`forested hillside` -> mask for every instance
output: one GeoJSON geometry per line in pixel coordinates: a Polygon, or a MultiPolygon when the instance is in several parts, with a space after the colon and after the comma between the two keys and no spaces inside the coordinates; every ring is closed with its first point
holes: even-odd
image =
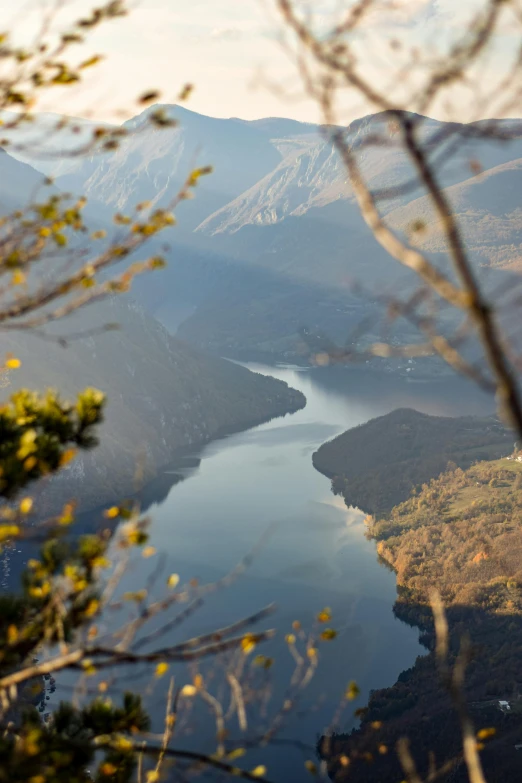
{"type": "MultiPolygon", "coordinates": [[[[107,397],[107,422],[103,429],[100,446],[92,452],[80,456],[45,488],[40,507],[45,511],[56,510],[57,504],[73,497],[79,499],[81,511],[108,503],[137,491],[181,450],[201,445],[216,437],[254,425],[305,406],[305,397],[280,381],[257,374],[219,358],[204,355],[170,335],[159,323],[146,314],[141,306],[116,296],[77,314],[69,321],[67,334],[86,334],[70,341],[67,347],[35,335],[13,332],[4,341],[4,349],[21,358],[22,366],[9,374],[8,384],[2,391],[3,399],[18,387],[43,389],[51,387],[59,388],[62,395],[70,398],[87,385],[100,389],[107,397]],[[113,324],[119,328],[101,334],[89,333],[106,324],[113,324]]],[[[54,337],[64,332],[60,324],[55,330],[54,337]]]]}
{"type": "MultiPolygon", "coordinates": [[[[453,665],[466,637],[471,644],[464,686],[465,699],[478,731],[486,726],[493,729],[483,754],[488,783],[515,780],[514,773],[522,763],[515,747],[522,731],[522,464],[511,459],[480,463],[463,472],[459,467],[424,485],[421,491],[370,526],[369,532],[377,541],[378,553],[397,573],[398,595],[394,613],[404,621],[421,629],[422,640],[429,650],[428,656],[419,658],[413,668],[401,674],[395,686],[373,692],[361,728],[349,737],[336,737],[331,770],[338,768],[337,754],[343,750],[373,753],[372,776],[384,782],[400,780],[401,769],[393,749],[399,736],[409,736],[411,750],[421,773],[426,774],[431,751],[439,765],[455,756],[457,761],[441,779],[467,782],[467,771],[458,759],[461,732],[456,712],[437,675],[434,652],[434,634],[429,595],[434,586],[440,591],[446,609],[450,630],[450,658],[453,665]],[[509,700],[510,707],[506,712],[499,709],[498,700],[509,700]],[[391,749],[389,753],[379,754],[379,744],[391,749]]],[[[368,780],[368,765],[362,760],[351,769],[350,781],[368,780]]]]}
{"type": "Polygon", "coordinates": [[[377,514],[388,511],[398,503],[408,498],[413,488],[439,475],[450,461],[463,468],[469,467],[475,461],[506,456],[513,450],[513,435],[506,430],[496,418],[461,417],[457,418],[429,416],[410,409],[399,409],[346,432],[322,446],[312,457],[315,468],[332,479],[333,492],[343,495],[347,505],[356,505],[368,513],[377,514]]]}

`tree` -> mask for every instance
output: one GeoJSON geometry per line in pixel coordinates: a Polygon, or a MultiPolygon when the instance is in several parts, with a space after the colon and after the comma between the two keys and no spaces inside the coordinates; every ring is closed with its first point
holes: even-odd
{"type": "MultiPolygon", "coordinates": [[[[235,716],[244,730],[248,706],[266,702],[271,658],[251,654],[259,643],[271,637],[273,632],[251,630],[272,611],[271,607],[212,632],[169,646],[161,645],[164,634],[197,611],[207,593],[228,585],[249,565],[251,554],[220,582],[209,585],[180,585],[177,574],[168,576],[164,597],[152,601],[145,587],[114,598],[133,549],[149,555],[147,524],[136,504],[123,502],[105,511],[105,531],[78,537],[70,530],[74,522],[74,504],[68,503],[57,517],[38,524],[31,496],[22,496],[38,478],[55,474],[79,451],[95,447],[104,409],[104,395],[96,389],[87,389],[72,403],[62,401],[57,392],[18,391],[0,410],[0,494],[5,501],[0,510],[0,543],[5,549],[24,539],[40,545],[40,554],[30,560],[19,593],[0,597],[0,781],[43,783],[50,781],[128,781],[137,770],[138,780],[158,781],[166,764],[175,762],[180,776],[213,770],[249,780],[264,780],[265,768],[240,769],[236,762],[248,749],[226,739],[225,722],[235,716]],[[139,694],[128,691],[111,695],[115,670],[144,665],[153,682],[165,676],[173,662],[192,662],[192,666],[223,653],[234,653],[233,660],[223,658],[223,678],[230,704],[227,716],[197,668],[189,682],[178,686],[172,677],[167,691],[164,733],[159,740],[148,733],[150,723],[139,694]],[[177,721],[197,698],[213,712],[216,724],[216,750],[213,755],[173,747],[171,741],[177,721]],[[50,716],[44,716],[44,686],[58,671],[76,671],[88,696],[83,703],[64,703],[50,716]],[[109,633],[101,633],[97,625],[106,610],[119,604],[133,608],[133,617],[109,633]]],[[[118,236],[108,239],[104,231],[89,232],[84,217],[87,200],[56,192],[50,179],[44,183],[47,193],[1,219],[0,228],[0,274],[5,282],[0,295],[0,327],[5,330],[31,330],[41,335],[46,326],[101,298],[127,292],[135,275],[161,268],[166,260],[156,253],[134,260],[150,240],[175,225],[174,208],[191,195],[200,177],[210,173],[209,166],[192,170],[173,202],[165,210],[138,203],[133,215],[114,215],[118,236]]],[[[8,33],[1,37],[0,111],[16,109],[3,123],[2,147],[19,152],[26,148],[20,132],[35,119],[32,110],[41,91],[80,83],[85,69],[97,66],[98,54],[74,64],[74,46],[83,42],[90,31],[128,13],[124,0],[110,0],[73,24],[57,38],[47,17],[35,45],[26,51],[11,44],[8,33]]],[[[296,626],[296,635],[287,639],[297,667],[281,706],[260,737],[248,739],[248,747],[271,742],[317,667],[317,641],[328,641],[336,635],[330,628],[310,636],[296,626]]],[[[111,153],[127,133],[124,128],[108,129],[101,125],[69,155],[111,153]]],[[[151,110],[147,121],[157,129],[172,127],[173,121],[162,110],[151,110]]],[[[21,361],[15,356],[7,356],[2,373],[15,372],[21,361]]],[[[152,90],[138,100],[141,106],[153,103],[159,94],[152,90]]],[[[179,101],[191,93],[188,85],[180,91],[179,101]]],[[[60,118],[54,129],[58,132],[69,120],[60,118]]]]}
{"type": "MultiPolygon", "coordinates": [[[[287,34],[286,43],[302,79],[306,93],[316,101],[322,113],[325,136],[338,152],[362,216],[383,250],[415,276],[419,284],[409,297],[381,297],[391,320],[403,317],[417,328],[424,342],[402,347],[379,342],[368,349],[376,356],[415,356],[438,355],[455,370],[471,378],[484,389],[496,395],[500,414],[518,433],[522,432],[522,405],[517,379],[520,363],[516,337],[502,329],[499,316],[508,304],[486,294],[467,247],[465,235],[439,172],[472,139],[503,145],[517,137],[517,128],[506,129],[499,121],[481,118],[511,116],[520,109],[519,77],[522,66],[519,54],[521,35],[520,3],[500,0],[476,0],[462,22],[449,26],[440,40],[435,35],[422,46],[410,33],[416,19],[429,11],[429,2],[412,3],[410,8],[377,0],[348,0],[335,10],[313,13],[307,4],[292,0],[275,0],[287,34]],[[428,226],[422,214],[401,232],[388,220],[389,204],[409,194],[412,198],[427,196],[429,211],[444,244],[444,264],[434,261],[421,243],[428,226]],[[371,182],[363,164],[365,154],[374,148],[400,150],[408,164],[406,179],[391,189],[371,182]],[[365,132],[344,122],[344,115],[361,111],[361,106],[378,116],[365,132]],[[442,130],[431,132],[426,114],[444,109],[449,121],[442,130]],[[463,346],[473,338],[480,342],[482,359],[471,358],[463,346]],[[509,29],[509,44],[501,61],[495,56],[509,29]],[[454,114],[464,105],[468,124],[455,121],[454,114]],[[383,55],[387,65],[379,71],[375,62],[383,55]]],[[[480,160],[469,159],[469,172],[478,176],[482,170],[480,160]]]]}
{"type": "MultiPolygon", "coordinates": [[[[329,3],[319,9],[299,0],[274,0],[283,21],[284,42],[293,59],[306,92],[320,107],[326,138],[338,152],[362,217],[389,258],[405,267],[417,282],[411,296],[380,296],[391,321],[402,317],[417,328],[423,342],[407,346],[376,342],[369,352],[379,356],[437,355],[458,372],[469,377],[496,397],[499,414],[520,435],[522,431],[522,399],[519,388],[520,354],[517,335],[508,332],[502,319],[508,303],[486,292],[468,248],[464,228],[442,179],[441,170],[471,139],[505,144],[520,132],[488,117],[516,116],[520,109],[522,9],[518,1],[478,0],[462,9],[463,19],[449,21],[442,36],[436,30],[419,40],[410,34],[416,18],[431,11],[431,3],[388,3],[377,0],[348,0],[332,8],[329,3]],[[407,166],[403,181],[391,188],[374,181],[364,164],[367,151],[399,149],[407,166]],[[389,203],[406,196],[421,198],[427,207],[400,231],[389,218],[389,203]],[[437,230],[443,247],[442,262],[432,258],[424,241],[428,226],[437,230]],[[450,122],[441,130],[432,131],[426,115],[444,110],[450,122]],[[361,113],[361,106],[377,116],[369,123],[347,123],[343,117],[361,113]],[[456,109],[465,107],[467,124],[455,121],[456,109]],[[479,360],[469,349],[469,342],[480,346],[479,360]]],[[[484,782],[475,735],[462,692],[463,660],[451,672],[448,660],[448,626],[439,596],[433,599],[440,671],[458,712],[463,734],[463,754],[472,783],[484,782]]],[[[421,781],[405,741],[398,747],[405,775],[409,781],[421,781]]],[[[481,160],[469,159],[470,175],[480,176],[481,160]]],[[[518,292],[510,300],[512,318],[517,319],[518,292]]],[[[349,358],[349,353],[337,348],[332,355],[337,361],[349,358]]],[[[444,773],[433,768],[430,779],[444,773]]]]}

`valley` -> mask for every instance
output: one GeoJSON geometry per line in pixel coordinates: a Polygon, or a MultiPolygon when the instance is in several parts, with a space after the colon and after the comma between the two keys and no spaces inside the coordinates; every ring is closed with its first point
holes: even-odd
{"type": "MultiPolygon", "coordinates": [[[[310,369],[250,364],[251,370],[283,381],[306,396],[307,406],[291,415],[189,451],[192,467],[181,461],[170,465],[168,474],[185,479],[150,500],[146,511],[152,520],[151,543],[161,555],[164,573],[175,572],[185,581],[194,577],[204,583],[226,574],[251,549],[264,542],[246,573],[230,588],[208,598],[187,627],[200,634],[211,627],[217,615],[225,623],[275,600],[279,609],[271,620],[279,636],[262,651],[274,657],[272,710],[277,709],[277,691],[285,685],[293,664],[283,639],[296,619],[306,626],[323,606],[330,606],[339,635],[334,644],[321,646],[321,677],[307,691],[300,714],[289,717],[283,736],[300,736],[314,758],[316,736],[330,724],[344,683],[356,678],[362,693],[355,706],[363,706],[374,688],[386,688],[423,653],[415,630],[392,615],[396,595],[396,576],[377,559],[374,542],[365,537],[364,513],[332,495],[328,480],[312,465],[312,453],[347,427],[362,429],[370,419],[387,415],[404,403],[435,416],[488,415],[492,402],[467,382],[454,378],[447,382],[417,384],[391,375],[385,387],[375,381],[375,373],[337,367],[310,369]]],[[[299,751],[282,745],[252,754],[252,763],[262,755],[277,783],[293,780],[303,783],[310,778],[305,769],[300,777],[299,751]]],[[[158,569],[158,557],[141,559],[121,587],[130,590],[137,579],[145,581],[158,569]]],[[[348,709],[341,726],[355,729],[358,719],[348,709]]],[[[213,743],[211,726],[207,734],[198,735],[197,742],[213,743]]],[[[61,675],[56,694],[70,682],[69,675],[61,675]]],[[[190,749],[194,740],[181,734],[178,740],[190,749]]],[[[163,715],[155,709],[152,713],[160,728],[163,715]]],[[[237,732],[231,727],[231,744],[237,732]]],[[[177,640],[175,631],[168,639],[177,640]]]]}
{"type": "MultiPolygon", "coordinates": [[[[373,779],[391,783],[402,774],[392,748],[404,731],[416,742],[414,757],[425,775],[431,749],[442,763],[458,752],[458,725],[436,676],[433,630],[427,596],[435,583],[441,588],[451,627],[450,661],[455,662],[463,633],[468,631],[479,653],[469,661],[466,700],[478,706],[477,725],[487,724],[499,733],[483,753],[490,783],[502,780],[517,765],[513,737],[520,731],[518,709],[508,716],[494,705],[502,698],[518,704],[520,649],[520,471],[510,455],[514,438],[493,413],[493,400],[433,357],[372,356],[364,352],[372,342],[384,340],[395,348],[420,342],[417,326],[382,303],[414,295],[416,279],[389,258],[364,222],[342,166],[320,127],[279,118],[251,121],[211,118],[171,105],[150,108],[123,124],[118,149],[73,160],[7,149],[0,156],[0,173],[17,187],[0,189],[5,210],[17,210],[46,174],[54,177],[50,192],[86,194],[89,231],[100,230],[104,248],[119,234],[111,215],[148,214],[171,203],[194,160],[213,163],[215,173],[198,181],[194,199],[182,199],[168,240],[152,238],[147,251],[167,259],[161,274],[137,277],[130,296],[109,296],[39,334],[14,328],[4,334],[5,350],[22,364],[3,378],[3,398],[18,388],[58,387],[64,398],[92,385],[108,396],[100,445],[39,486],[33,494],[40,515],[56,514],[71,497],[77,503],[79,533],[106,526],[102,512],[125,498],[138,499],[151,521],[151,561],[140,559],[121,584],[131,595],[137,580],[152,586],[163,568],[191,584],[218,581],[252,550],[257,551],[238,588],[206,600],[187,626],[196,635],[274,601],[281,607],[274,622],[278,635],[266,648],[278,660],[270,690],[276,701],[292,674],[284,640],[297,624],[312,624],[323,606],[335,617],[336,644],[321,646],[322,678],[284,728],[324,760],[331,779],[343,780],[343,755],[353,756],[352,779],[366,781],[371,757],[373,779]],[[357,713],[335,711],[346,682],[354,679],[361,689],[357,713]],[[147,126],[147,114],[160,109],[179,123],[163,131],[147,126]]],[[[522,149],[522,126],[518,120],[501,120],[504,142],[485,144],[480,123],[467,126],[450,165],[441,157],[439,176],[461,222],[477,276],[499,301],[499,320],[515,337],[518,326],[513,308],[521,279],[519,214],[515,206],[522,149]]],[[[417,185],[403,187],[415,174],[389,128],[387,115],[370,115],[346,128],[372,189],[388,191],[380,206],[395,231],[426,251],[438,270],[450,275],[439,225],[417,185]],[[384,143],[368,151],[362,142],[378,130],[384,143]]],[[[278,745],[252,753],[252,765],[268,760],[275,783],[302,783],[310,772],[295,777],[296,755],[278,745]]],[[[24,548],[2,557],[2,584],[8,587],[30,556],[24,548]]],[[[203,720],[195,738],[181,735],[186,748],[206,746],[212,754],[213,732],[203,720]]],[[[458,318],[441,309],[437,323],[443,335],[456,334],[458,318]]],[[[453,134],[452,126],[424,117],[423,135],[453,134]]],[[[92,249],[80,232],[72,242],[71,266],[92,249]]],[[[60,677],[50,710],[74,684],[74,672],[60,677]]],[[[461,340],[464,357],[478,364],[478,342],[461,340]]],[[[148,706],[158,736],[164,716],[151,697],[148,706]]],[[[462,764],[451,769],[455,782],[466,779],[462,764]]],[[[277,707],[272,701],[262,721],[277,707]]],[[[55,120],[45,115],[42,128],[55,120]]]]}

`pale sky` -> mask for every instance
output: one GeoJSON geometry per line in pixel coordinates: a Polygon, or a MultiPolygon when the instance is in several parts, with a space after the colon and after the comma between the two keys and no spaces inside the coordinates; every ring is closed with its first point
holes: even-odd
{"type": "MultiPolygon", "coordinates": [[[[80,89],[48,90],[39,108],[71,114],[85,115],[91,112],[99,119],[116,120],[115,110],[123,110],[127,117],[138,112],[135,97],[152,88],[160,88],[164,103],[174,102],[181,86],[188,81],[196,86],[187,108],[214,116],[251,119],[268,116],[284,116],[314,122],[318,120],[318,114],[312,102],[303,98],[293,65],[276,39],[279,28],[273,0],[129,0],[134,9],[128,17],[108,23],[92,34],[88,46],[78,53],[82,58],[94,53],[105,54],[106,60],[86,74],[87,83],[80,89]],[[278,85],[279,91],[270,88],[271,83],[278,85]]],[[[399,20],[399,30],[423,44],[437,36],[448,36],[450,28],[457,29],[472,8],[478,8],[484,0],[381,0],[394,4],[394,18],[399,20]]],[[[55,6],[62,6],[52,26],[61,31],[67,30],[70,20],[86,14],[94,0],[23,0],[15,11],[13,0],[0,0],[0,12],[4,29],[13,29],[18,40],[24,42],[35,32],[44,12],[55,6]]],[[[326,20],[329,10],[341,3],[336,0],[301,0],[326,20]]],[[[376,58],[375,66],[386,74],[386,58],[383,53],[380,61],[376,58]]],[[[362,106],[353,108],[355,115],[367,113],[362,106]]],[[[384,15],[379,26],[381,38],[386,20],[384,15]]]]}

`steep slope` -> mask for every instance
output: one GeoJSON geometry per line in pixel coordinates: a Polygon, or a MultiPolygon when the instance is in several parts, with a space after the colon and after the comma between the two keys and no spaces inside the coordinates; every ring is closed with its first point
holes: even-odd
{"type": "MultiPolygon", "coordinates": [[[[522,190],[522,157],[489,169],[457,185],[447,188],[446,192],[459,223],[467,246],[477,263],[488,266],[522,271],[522,209],[520,205],[522,190]]],[[[439,221],[428,198],[424,196],[388,214],[388,219],[396,230],[405,231],[416,220],[422,220],[426,229],[419,234],[416,243],[429,252],[445,252],[445,243],[439,221]]]]}
{"type": "Polygon", "coordinates": [[[94,129],[102,127],[107,128],[112,127],[109,123],[93,121],[87,118],[66,116],[50,113],[33,114],[31,119],[17,124],[11,129],[8,124],[15,122],[21,116],[9,111],[1,111],[0,116],[3,122],[2,129],[2,144],[15,159],[28,164],[40,172],[56,178],[78,168],[82,162],[82,155],[78,152],[85,149],[92,143],[94,129]]]}
{"type": "Polygon", "coordinates": [[[0,217],[12,211],[27,206],[36,195],[41,195],[44,176],[31,166],[15,159],[0,147],[0,217]]]}
{"type": "MultiPolygon", "coordinates": [[[[121,141],[119,149],[109,155],[97,156],[83,161],[75,171],[59,180],[60,186],[67,190],[82,192],[114,210],[125,211],[144,201],[165,205],[174,197],[190,171],[198,165],[211,164],[215,170],[213,176],[200,184],[197,198],[183,209],[183,232],[193,229],[210,214],[247,189],[278,165],[282,155],[271,142],[272,134],[278,131],[276,119],[265,125],[232,119],[228,120],[206,117],[178,106],[154,106],[122,125],[129,135],[121,141]],[[162,110],[179,124],[169,129],[158,129],[147,123],[151,111],[162,110]]],[[[280,133],[288,132],[285,120],[280,133]]],[[[309,126],[304,125],[303,131],[309,131],[309,126]]]]}
{"type": "MultiPolygon", "coordinates": [[[[62,188],[88,193],[92,213],[131,209],[138,201],[168,202],[195,161],[214,164],[215,174],[201,181],[194,199],[179,206],[179,224],[161,291],[153,291],[148,281],[139,282],[135,295],[172,330],[188,315],[181,329],[184,338],[223,354],[235,345],[241,352],[256,349],[262,343],[271,356],[297,356],[296,334],[303,327],[326,332],[334,326],[334,339],[343,338],[355,323],[347,319],[343,336],[326,312],[343,313],[354,305],[351,284],[361,281],[369,294],[398,291],[405,296],[416,283],[414,276],[404,271],[378,244],[362,218],[343,169],[331,145],[314,126],[276,118],[251,122],[208,118],[180,108],[166,106],[165,111],[181,120],[178,128],[161,132],[146,126],[146,112],[125,125],[133,133],[114,154],[82,162],[77,170],[57,182],[62,188]],[[259,284],[261,270],[270,273],[266,283],[259,284]]],[[[498,121],[497,127],[508,140],[501,143],[485,137],[485,125],[452,126],[424,117],[421,131],[426,139],[443,138],[441,144],[433,145],[432,158],[444,187],[469,189],[471,168],[479,162],[493,181],[514,160],[522,159],[522,123],[517,120],[498,121]]],[[[361,148],[358,161],[373,190],[387,189],[389,196],[381,205],[399,231],[409,227],[418,208],[415,201],[421,194],[411,165],[385,115],[374,115],[353,122],[346,130],[354,146],[377,132],[384,138],[383,143],[361,148]]],[[[462,207],[461,214],[477,264],[516,269],[520,243],[516,207],[502,215],[496,214],[485,186],[481,209],[462,207]]],[[[421,239],[437,264],[445,265],[444,248],[433,230],[421,239]]],[[[369,322],[373,311],[367,294],[355,309],[369,322]]],[[[488,284],[495,288],[505,282],[493,277],[488,284]]],[[[509,195],[516,203],[517,190],[515,182],[509,195]]],[[[396,333],[406,334],[406,324],[401,324],[396,333]]]]}
{"type": "MultiPolygon", "coordinates": [[[[304,215],[314,208],[321,208],[340,200],[346,202],[347,212],[337,214],[343,223],[347,218],[350,203],[356,208],[353,191],[339,156],[325,137],[319,137],[315,134],[275,142],[283,155],[280,164],[247,191],[209,217],[199,226],[198,231],[211,234],[234,233],[246,225],[271,225],[289,216],[304,215]]],[[[386,114],[376,114],[354,121],[346,128],[347,140],[354,151],[359,145],[358,162],[366,181],[373,190],[390,190],[390,195],[381,205],[384,214],[395,206],[409,202],[422,192],[417,174],[398,136],[390,125],[386,114]],[[364,141],[370,137],[379,137],[379,142],[364,147],[364,141]],[[399,192],[405,183],[409,183],[406,192],[399,192]]],[[[499,132],[511,139],[501,144],[489,139],[480,138],[481,122],[468,126],[447,124],[432,119],[417,117],[421,124],[419,134],[424,140],[439,139],[433,146],[432,159],[437,162],[437,173],[445,187],[469,179],[471,162],[479,162],[483,169],[487,169],[513,159],[522,152],[522,123],[510,120],[498,122],[499,132]],[[454,144],[456,137],[461,139],[458,144],[454,144]]]]}
{"type": "MultiPolygon", "coordinates": [[[[2,391],[4,398],[14,389],[25,386],[38,389],[54,386],[67,398],[88,385],[101,389],[108,397],[106,421],[101,430],[101,445],[92,452],[78,457],[59,477],[44,488],[43,505],[48,512],[69,497],[77,497],[82,510],[112,502],[135,491],[152,478],[182,450],[204,444],[212,439],[302,407],[305,402],[303,395],[288,388],[286,384],[254,373],[220,359],[205,356],[171,336],[139,306],[116,298],[96,305],[67,322],[66,332],[82,332],[105,323],[118,323],[120,330],[74,340],[66,349],[35,336],[10,332],[3,340],[3,350],[17,355],[22,361],[22,367],[9,375],[10,385],[2,391]]],[[[59,324],[59,332],[64,333],[65,324],[59,324]]]]}
{"type": "Polygon", "coordinates": [[[430,597],[434,586],[440,592],[448,624],[448,665],[451,671],[466,649],[465,674],[461,686],[464,702],[478,734],[485,780],[494,783],[520,778],[520,757],[517,746],[522,726],[522,702],[520,696],[520,674],[522,642],[522,573],[521,569],[522,491],[522,465],[512,459],[479,463],[465,471],[457,469],[439,476],[408,500],[393,509],[385,518],[370,526],[369,532],[377,541],[377,551],[397,574],[397,600],[393,612],[402,620],[419,628],[428,654],[418,657],[413,667],[401,673],[395,685],[372,692],[359,729],[348,735],[334,735],[333,742],[321,744],[329,762],[330,778],[337,779],[340,754],[347,753],[351,759],[349,779],[359,783],[371,779],[392,783],[404,774],[395,750],[399,738],[407,737],[419,778],[424,780],[435,757],[440,774],[436,777],[445,783],[467,783],[469,776],[465,764],[459,763],[462,753],[462,729],[455,703],[443,685],[438,668],[430,597]],[[372,767],[364,760],[371,753],[372,767]],[[389,750],[385,755],[380,748],[384,746],[389,750]],[[500,708],[503,700],[509,707],[500,708]]]}
{"type": "Polygon", "coordinates": [[[514,435],[505,430],[496,418],[461,417],[457,418],[435,417],[409,409],[399,409],[346,432],[322,446],[312,455],[315,468],[332,479],[333,490],[343,496],[347,504],[358,506],[369,513],[384,513],[400,502],[408,498],[413,487],[421,485],[445,470],[449,461],[466,468],[478,459],[491,459],[509,454],[513,447],[514,435]]]}

